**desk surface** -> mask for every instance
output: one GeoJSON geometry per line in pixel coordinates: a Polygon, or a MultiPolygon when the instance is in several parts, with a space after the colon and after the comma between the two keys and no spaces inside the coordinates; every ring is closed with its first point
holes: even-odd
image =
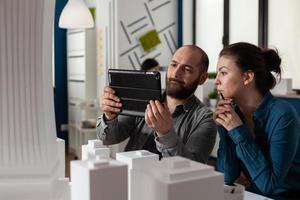
{"type": "Polygon", "coordinates": [[[257,194],[246,191],[244,193],[244,200],[271,200],[271,199],[257,194]]]}

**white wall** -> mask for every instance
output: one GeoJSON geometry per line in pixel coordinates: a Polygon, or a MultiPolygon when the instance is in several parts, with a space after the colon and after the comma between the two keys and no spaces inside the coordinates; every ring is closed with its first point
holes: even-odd
{"type": "Polygon", "coordinates": [[[230,17],[229,15],[230,21],[229,25],[230,27],[229,37],[230,35],[229,41],[230,43],[241,42],[241,41],[248,42],[258,45],[258,0],[230,0],[230,17]]]}
{"type": "Polygon", "coordinates": [[[202,0],[196,2],[196,44],[204,50],[208,55],[210,62],[209,71],[216,71],[216,67],[218,55],[220,51],[223,47],[222,41],[223,33],[223,0],[202,0]]]}
{"type": "Polygon", "coordinates": [[[293,80],[292,87],[299,89],[300,87],[300,78],[299,80],[300,72],[300,66],[299,62],[300,50],[300,0],[273,0],[269,2],[269,33],[268,37],[269,43],[269,47],[276,47],[279,51],[280,56],[282,57],[283,78],[292,78],[293,80]]]}
{"type": "MultiPolygon", "coordinates": [[[[300,16],[299,12],[300,8],[300,0],[273,0],[269,2],[269,41],[270,47],[274,46],[278,48],[283,61],[284,78],[293,78],[293,88],[300,88],[300,78],[298,81],[296,77],[300,75],[297,60],[297,55],[300,55],[300,16]]],[[[215,71],[217,62],[218,54],[223,47],[222,43],[223,31],[223,0],[198,0],[196,3],[196,44],[205,50],[208,54],[210,61],[209,71],[215,71]]],[[[230,0],[230,43],[242,41],[258,44],[258,0],[230,0]]],[[[191,0],[186,0],[183,5],[184,22],[183,26],[184,30],[183,37],[186,44],[192,42],[192,36],[191,31],[187,31],[192,29],[192,20],[186,20],[188,19],[192,19],[191,13],[191,0]]],[[[105,84],[105,70],[98,70],[98,75],[100,75],[102,81],[99,85],[105,84]]],[[[102,66],[109,64],[104,62],[102,66]]],[[[102,57],[106,57],[105,52],[102,57]]],[[[107,38],[101,38],[105,40],[107,38]]]]}
{"type": "Polygon", "coordinates": [[[183,45],[188,44],[192,44],[193,42],[193,6],[193,0],[184,0],[183,3],[183,12],[182,10],[183,16],[183,22],[182,27],[183,25],[183,31],[182,35],[183,39],[183,45]]]}

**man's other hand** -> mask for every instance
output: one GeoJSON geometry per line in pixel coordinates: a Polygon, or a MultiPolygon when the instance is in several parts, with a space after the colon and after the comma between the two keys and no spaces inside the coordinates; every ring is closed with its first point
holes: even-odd
{"type": "Polygon", "coordinates": [[[145,113],[145,120],[147,124],[149,127],[154,129],[159,137],[164,135],[168,134],[170,130],[171,130],[173,125],[173,121],[172,116],[166,104],[162,105],[158,100],[153,101],[152,99],[149,104],[147,106],[145,113]]]}

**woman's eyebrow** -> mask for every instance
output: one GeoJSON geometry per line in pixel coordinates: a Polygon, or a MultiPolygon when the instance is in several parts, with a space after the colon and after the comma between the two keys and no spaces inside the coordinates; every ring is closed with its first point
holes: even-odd
{"type": "Polygon", "coordinates": [[[223,69],[227,69],[229,68],[225,66],[221,66],[218,70],[219,71],[223,69]]]}

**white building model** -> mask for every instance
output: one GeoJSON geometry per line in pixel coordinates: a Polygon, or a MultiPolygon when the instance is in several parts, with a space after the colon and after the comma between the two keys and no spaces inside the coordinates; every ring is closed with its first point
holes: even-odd
{"type": "Polygon", "coordinates": [[[115,160],[109,159],[102,159],[96,155],[96,158],[88,160],[80,161],[72,161],[71,164],[71,200],[97,200],[101,199],[106,200],[127,200],[128,193],[127,178],[127,164],[115,160]]]}
{"type": "Polygon", "coordinates": [[[159,156],[156,154],[154,154],[144,150],[139,150],[141,151],[134,151],[119,153],[116,154],[116,159],[119,161],[126,163],[128,166],[128,191],[129,191],[128,195],[128,199],[131,200],[139,200],[142,196],[143,198],[145,197],[140,195],[144,194],[142,193],[147,194],[148,193],[147,186],[145,186],[143,182],[145,177],[144,173],[141,170],[148,166],[146,165],[152,166],[154,162],[155,163],[159,162],[159,156]],[[145,187],[141,187],[142,184],[145,187]]]}
{"type": "Polygon", "coordinates": [[[69,183],[68,179],[61,179],[63,175],[61,166],[64,165],[64,158],[58,155],[65,155],[57,149],[63,149],[56,139],[56,133],[54,112],[52,78],[52,40],[55,0],[23,0],[19,1],[1,0],[0,5],[0,105],[0,195],[0,200],[59,200],[68,198],[69,190],[69,183]]]}
{"type": "Polygon", "coordinates": [[[101,141],[94,140],[89,142],[87,146],[83,146],[83,153],[82,158],[89,158],[84,161],[72,161],[71,165],[72,191],[72,200],[93,200],[97,198],[115,200],[123,199],[136,200],[180,200],[184,199],[193,200],[220,200],[224,199],[224,193],[223,176],[221,173],[215,172],[213,167],[206,165],[184,158],[176,156],[175,157],[163,158],[160,162],[158,155],[144,150],[118,153],[116,155],[117,162],[108,158],[109,152],[101,143],[101,141]],[[116,166],[122,166],[121,163],[128,165],[128,172],[120,168],[116,169],[116,166]],[[127,175],[128,173],[128,198],[124,191],[127,188],[127,175]],[[118,193],[123,195],[117,197],[118,193]]]}
{"type": "Polygon", "coordinates": [[[97,157],[101,159],[109,159],[110,157],[110,149],[108,148],[104,145],[103,144],[101,140],[89,140],[87,145],[82,145],[82,157],[81,155],[82,160],[91,160],[96,158],[97,157]]]}
{"type": "Polygon", "coordinates": [[[197,200],[201,199],[206,200],[217,200],[224,199],[223,187],[223,174],[214,171],[213,167],[206,165],[177,156],[173,157],[164,158],[160,161],[158,161],[158,156],[143,150],[142,151],[138,151],[119,153],[116,155],[117,160],[125,162],[129,165],[131,181],[131,200],[136,200],[140,199],[147,200],[180,200],[184,199],[193,200],[197,200]]]}

